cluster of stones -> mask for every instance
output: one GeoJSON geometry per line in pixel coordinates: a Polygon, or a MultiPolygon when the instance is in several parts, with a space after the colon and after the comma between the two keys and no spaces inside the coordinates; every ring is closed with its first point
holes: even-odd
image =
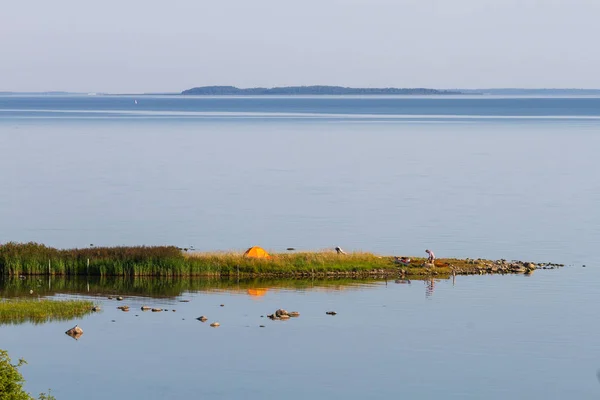
{"type": "MultiPolygon", "coordinates": [[[[203,315],[197,318],[196,319],[204,323],[205,322],[209,319],[205,316],[203,315]]],[[[212,327],[219,327],[220,325],[220,323],[218,322],[214,322],[209,325],[212,327]]]]}
{"type": "Polygon", "coordinates": [[[493,261],[478,259],[467,259],[466,263],[474,266],[466,270],[459,268],[454,269],[454,273],[465,274],[503,273],[531,274],[537,269],[553,269],[563,267],[563,264],[545,263],[540,263],[536,264],[531,262],[515,261],[508,261],[504,259],[493,261]]]}
{"type": "MultiPolygon", "coordinates": [[[[141,307],[141,310],[145,312],[148,311],[157,312],[161,312],[164,310],[160,308],[155,308],[147,306],[146,307],[145,305],[141,307]]],[[[164,311],[169,311],[165,309],[164,311]]]]}
{"type": "Polygon", "coordinates": [[[288,312],[287,310],[283,309],[278,309],[272,314],[267,315],[267,317],[273,320],[286,320],[295,317],[299,317],[300,313],[296,311],[294,311],[288,312]]]}

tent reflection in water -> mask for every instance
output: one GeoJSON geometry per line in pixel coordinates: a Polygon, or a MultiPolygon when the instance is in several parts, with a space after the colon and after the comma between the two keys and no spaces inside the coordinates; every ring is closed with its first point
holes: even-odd
{"type": "Polygon", "coordinates": [[[255,289],[248,289],[247,292],[250,296],[255,297],[261,297],[265,295],[267,291],[267,289],[263,288],[259,288],[255,289]]]}
{"type": "Polygon", "coordinates": [[[263,248],[256,246],[249,248],[244,254],[245,257],[254,258],[271,258],[271,257],[263,248]]]}

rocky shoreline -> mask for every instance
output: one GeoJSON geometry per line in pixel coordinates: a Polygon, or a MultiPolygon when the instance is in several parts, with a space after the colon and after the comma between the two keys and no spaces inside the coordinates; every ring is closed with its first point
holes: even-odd
{"type": "Polygon", "coordinates": [[[486,273],[491,274],[498,273],[505,274],[509,273],[516,274],[530,274],[539,269],[554,269],[564,267],[564,264],[552,263],[538,263],[518,261],[508,261],[504,259],[494,261],[478,259],[477,260],[469,259],[465,260],[466,266],[456,267],[450,263],[450,267],[458,274],[482,274],[486,273]]]}
{"type": "MultiPolygon", "coordinates": [[[[531,274],[536,270],[542,270],[562,268],[564,264],[548,262],[537,263],[526,261],[513,260],[509,261],[504,259],[497,260],[477,259],[440,259],[435,261],[435,265],[427,262],[423,259],[416,259],[406,264],[397,263],[392,256],[390,266],[385,268],[378,268],[370,270],[330,271],[304,271],[264,273],[243,273],[239,275],[245,278],[283,278],[287,277],[300,278],[309,278],[313,277],[322,278],[364,278],[383,279],[400,276],[438,276],[467,275],[502,274],[531,274]]],[[[224,277],[232,276],[232,274],[218,274],[224,277]]]]}

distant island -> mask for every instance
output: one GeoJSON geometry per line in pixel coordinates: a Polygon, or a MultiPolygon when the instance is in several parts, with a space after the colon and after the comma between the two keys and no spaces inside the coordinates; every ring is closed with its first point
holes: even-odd
{"type": "Polygon", "coordinates": [[[459,91],[441,90],[422,88],[353,88],[337,86],[294,86],[267,88],[260,87],[243,89],[232,86],[203,86],[181,91],[181,95],[209,95],[213,96],[218,95],[458,95],[463,93],[459,91]]]}

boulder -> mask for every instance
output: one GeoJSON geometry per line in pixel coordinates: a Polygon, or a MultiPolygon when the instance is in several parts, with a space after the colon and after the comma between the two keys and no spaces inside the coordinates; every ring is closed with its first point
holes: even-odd
{"type": "Polygon", "coordinates": [[[296,311],[291,311],[293,312],[289,312],[289,316],[292,317],[299,317],[300,315],[300,313],[296,311]]]}
{"type": "Polygon", "coordinates": [[[65,333],[70,336],[77,340],[78,339],[83,335],[83,330],[78,325],[74,325],[76,326],[66,331],[65,333]]]}
{"type": "Polygon", "coordinates": [[[203,316],[201,316],[196,319],[200,321],[203,322],[207,321],[207,317],[206,317],[202,315],[203,316]]]}
{"type": "Polygon", "coordinates": [[[209,325],[212,327],[219,327],[220,325],[220,323],[218,322],[214,322],[209,325]]]}
{"type": "Polygon", "coordinates": [[[277,310],[276,310],[275,314],[278,318],[279,317],[286,315],[285,316],[289,315],[288,311],[287,311],[283,309],[279,309],[277,310]]]}
{"type": "Polygon", "coordinates": [[[143,306],[142,305],[141,310],[145,312],[146,311],[150,311],[152,308],[148,306],[143,306]]]}

